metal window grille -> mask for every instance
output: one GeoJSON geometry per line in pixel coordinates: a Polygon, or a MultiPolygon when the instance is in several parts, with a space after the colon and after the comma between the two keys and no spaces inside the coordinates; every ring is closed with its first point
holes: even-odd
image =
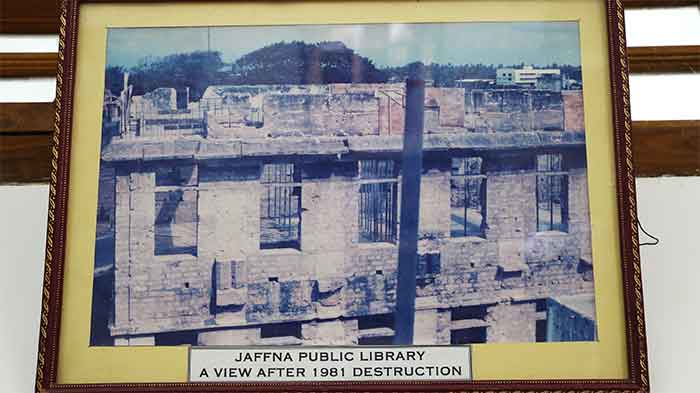
{"type": "Polygon", "coordinates": [[[263,188],[261,200],[261,220],[260,243],[261,249],[288,248],[300,249],[301,225],[301,175],[297,165],[289,163],[264,164],[261,179],[263,188]]]}
{"type": "Polygon", "coordinates": [[[396,242],[397,238],[398,174],[398,167],[394,161],[388,160],[363,160],[359,162],[360,188],[359,215],[359,241],[364,243],[379,242],[396,242]]]}
{"type": "Polygon", "coordinates": [[[537,156],[536,168],[537,170],[537,230],[541,232],[544,231],[557,231],[566,232],[568,229],[568,173],[564,171],[563,162],[563,158],[561,154],[545,154],[537,156]]]}
{"type": "Polygon", "coordinates": [[[451,185],[451,237],[477,236],[485,237],[486,219],[486,176],[483,171],[483,159],[479,157],[465,157],[461,158],[453,158],[452,162],[451,185]]]}

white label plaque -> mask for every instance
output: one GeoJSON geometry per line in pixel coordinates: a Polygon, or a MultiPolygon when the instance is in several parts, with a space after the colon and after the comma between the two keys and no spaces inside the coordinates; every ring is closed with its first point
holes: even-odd
{"type": "Polygon", "coordinates": [[[300,348],[259,348],[255,349],[211,348],[191,347],[189,375],[190,382],[277,382],[324,381],[375,381],[379,380],[400,381],[420,380],[425,381],[465,381],[471,379],[471,357],[470,348],[465,346],[440,347],[345,347],[323,348],[318,347],[300,348]]]}

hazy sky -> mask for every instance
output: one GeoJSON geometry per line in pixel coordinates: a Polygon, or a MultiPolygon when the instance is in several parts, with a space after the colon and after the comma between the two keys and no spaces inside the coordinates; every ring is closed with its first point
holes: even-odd
{"type": "Polygon", "coordinates": [[[148,28],[110,29],[108,34],[107,65],[133,66],[146,56],[162,57],[170,54],[209,49],[221,52],[225,62],[231,62],[243,55],[261,47],[281,41],[303,41],[310,43],[325,41],[341,41],[361,55],[370,58],[378,66],[399,66],[415,61],[422,61],[427,64],[432,63],[475,64],[525,64],[544,65],[554,63],[580,65],[579,32],[578,22],[489,22],[483,23],[405,24],[326,25],[270,26],[193,28],[148,28]]]}

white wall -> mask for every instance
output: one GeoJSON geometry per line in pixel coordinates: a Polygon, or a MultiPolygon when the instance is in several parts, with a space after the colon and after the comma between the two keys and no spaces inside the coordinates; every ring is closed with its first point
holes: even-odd
{"type": "Polygon", "coordinates": [[[31,186],[0,186],[0,266],[3,272],[0,276],[0,392],[32,392],[36,364],[40,306],[42,287],[43,264],[48,202],[48,185],[33,185],[31,186]]]}
{"type": "Polygon", "coordinates": [[[639,179],[637,187],[640,219],[645,229],[661,239],[659,247],[642,247],[642,263],[645,306],[647,322],[652,392],[683,393],[698,392],[697,371],[700,366],[698,359],[700,352],[700,288],[696,281],[700,274],[700,242],[698,236],[697,224],[700,220],[700,208],[697,203],[700,198],[700,178],[678,178],[639,179]]]}
{"type": "MultiPolygon", "coordinates": [[[[662,239],[658,247],[643,247],[642,253],[650,358],[652,391],[659,393],[693,393],[699,390],[693,381],[700,366],[697,356],[700,352],[700,287],[694,279],[700,276],[700,243],[696,226],[700,219],[700,178],[638,179],[639,216],[646,230],[662,239]]],[[[46,222],[48,187],[44,185],[0,187],[0,266],[6,274],[0,275],[0,392],[33,392],[46,222]]],[[[637,120],[700,119],[700,75],[676,76],[633,76],[631,82],[633,118],[637,120]]],[[[695,7],[674,10],[628,11],[628,38],[631,45],[700,45],[700,13],[695,7]]],[[[35,101],[50,101],[54,95],[53,81],[49,79],[37,79],[29,81],[0,81],[0,102],[35,101]]],[[[0,36],[0,52],[56,50],[55,37],[18,37],[0,36]]]]}

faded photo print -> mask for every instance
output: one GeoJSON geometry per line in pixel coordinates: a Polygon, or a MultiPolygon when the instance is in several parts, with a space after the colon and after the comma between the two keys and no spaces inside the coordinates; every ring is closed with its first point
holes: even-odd
{"type": "Polygon", "coordinates": [[[113,28],[108,31],[104,93],[90,346],[172,345],[446,345],[597,340],[586,153],[585,131],[579,29],[578,22],[461,23],[151,28],[113,28]]]}

